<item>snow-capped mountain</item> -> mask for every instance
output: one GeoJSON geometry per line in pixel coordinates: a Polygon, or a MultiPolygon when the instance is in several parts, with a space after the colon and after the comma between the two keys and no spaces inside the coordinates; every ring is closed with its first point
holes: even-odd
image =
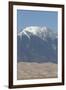
{"type": "Polygon", "coordinates": [[[46,27],[31,26],[29,27],[27,27],[22,30],[22,31],[17,34],[17,52],[18,50],[17,55],[18,61],[29,61],[34,62],[32,61],[37,62],[47,62],[45,61],[50,62],[56,62],[57,64],[57,33],[54,32],[50,29],[46,27]]]}
{"type": "Polygon", "coordinates": [[[32,26],[28,27],[24,29],[20,32],[18,33],[18,37],[19,35],[22,39],[22,35],[26,35],[30,40],[30,36],[33,35],[37,36],[42,39],[44,40],[48,37],[54,39],[56,37],[56,33],[51,31],[49,28],[45,27],[32,26]]]}

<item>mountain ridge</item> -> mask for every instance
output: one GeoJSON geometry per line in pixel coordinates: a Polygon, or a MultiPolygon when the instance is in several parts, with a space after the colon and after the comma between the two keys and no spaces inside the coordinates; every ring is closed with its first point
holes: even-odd
{"type": "Polygon", "coordinates": [[[17,54],[18,62],[20,59],[20,61],[24,60],[22,61],[35,62],[48,62],[48,61],[57,63],[57,34],[51,30],[46,27],[41,27],[32,26],[28,27],[24,29],[20,32],[18,33],[17,38],[17,52],[18,50],[17,54]]]}
{"type": "Polygon", "coordinates": [[[42,39],[46,38],[47,36],[50,37],[56,37],[56,35],[57,37],[56,32],[54,32],[48,28],[44,26],[44,27],[35,26],[32,26],[24,28],[21,32],[18,33],[18,36],[22,37],[23,33],[24,34],[30,39],[31,34],[32,35],[35,35],[41,38],[42,39]]]}

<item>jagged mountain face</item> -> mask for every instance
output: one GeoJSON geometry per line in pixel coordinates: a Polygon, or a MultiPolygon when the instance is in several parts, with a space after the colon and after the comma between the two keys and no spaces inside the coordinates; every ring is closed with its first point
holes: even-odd
{"type": "Polygon", "coordinates": [[[34,35],[44,40],[48,38],[52,38],[53,39],[57,36],[55,32],[52,32],[49,28],[45,27],[43,27],[31,26],[32,27],[28,27],[23,30],[22,31],[18,33],[18,37],[19,36],[22,38],[23,35],[25,35],[30,39],[31,36],[34,35]]]}
{"type": "Polygon", "coordinates": [[[24,29],[20,32],[18,33],[17,38],[17,49],[18,53],[17,51],[17,57],[18,61],[22,61],[35,62],[53,62],[57,63],[57,34],[48,28],[46,27],[42,27],[30,26],[32,27],[28,27],[24,29]]]}

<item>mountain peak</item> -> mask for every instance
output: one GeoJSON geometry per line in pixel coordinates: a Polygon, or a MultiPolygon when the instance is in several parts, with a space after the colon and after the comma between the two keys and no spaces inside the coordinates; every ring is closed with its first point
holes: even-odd
{"type": "Polygon", "coordinates": [[[30,36],[33,35],[37,36],[42,39],[44,40],[48,37],[53,38],[54,37],[55,38],[56,37],[56,33],[54,32],[50,29],[45,26],[44,27],[34,26],[30,26],[25,28],[20,32],[19,31],[18,36],[22,37],[22,35],[26,35],[30,40],[30,36]]]}
{"type": "Polygon", "coordinates": [[[48,28],[44,26],[45,27],[33,26],[29,26],[31,27],[27,27],[24,29],[22,30],[28,32],[35,34],[42,32],[47,32],[48,30],[48,28]]]}

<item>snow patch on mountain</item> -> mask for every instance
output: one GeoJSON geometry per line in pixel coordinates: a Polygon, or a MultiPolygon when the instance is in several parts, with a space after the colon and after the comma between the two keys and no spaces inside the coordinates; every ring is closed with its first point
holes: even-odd
{"type": "Polygon", "coordinates": [[[35,26],[32,26],[24,28],[21,32],[18,33],[18,37],[19,35],[21,39],[23,34],[24,35],[26,35],[30,40],[30,36],[33,35],[37,36],[42,39],[45,40],[47,39],[45,38],[49,38],[48,37],[53,39],[57,37],[57,34],[48,28],[44,26],[44,27],[35,26]]]}

